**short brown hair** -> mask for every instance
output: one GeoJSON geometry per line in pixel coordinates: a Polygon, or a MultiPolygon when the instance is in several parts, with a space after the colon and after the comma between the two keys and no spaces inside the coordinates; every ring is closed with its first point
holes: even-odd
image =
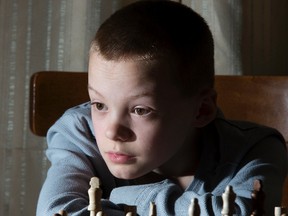
{"type": "Polygon", "coordinates": [[[187,95],[191,95],[198,89],[202,87],[213,87],[214,81],[214,48],[212,35],[207,24],[204,19],[190,8],[179,3],[161,0],[163,1],[139,1],[123,8],[116,12],[101,25],[92,43],[91,51],[98,51],[102,56],[108,60],[115,60],[139,58],[150,60],[152,59],[165,60],[161,62],[170,65],[175,69],[172,73],[172,77],[183,92],[187,95]]]}

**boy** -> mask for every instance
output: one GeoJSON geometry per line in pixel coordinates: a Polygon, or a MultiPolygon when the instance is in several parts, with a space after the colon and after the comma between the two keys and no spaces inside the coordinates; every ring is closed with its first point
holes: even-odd
{"type": "Polygon", "coordinates": [[[103,197],[102,206],[107,215],[122,215],[122,204],[137,205],[137,214],[148,215],[150,201],[156,202],[158,215],[187,215],[188,207],[192,198],[198,198],[201,209],[201,215],[220,215],[222,207],[222,195],[227,185],[231,185],[237,195],[235,202],[236,215],[250,215],[252,208],[251,196],[254,180],[259,179],[263,182],[266,199],[266,214],[271,216],[275,206],[280,204],[282,187],[287,168],[285,145],[282,136],[275,130],[250,123],[229,121],[225,120],[216,106],[216,94],[213,88],[214,74],[213,41],[211,33],[204,20],[189,8],[178,3],[167,1],[139,1],[116,12],[100,27],[91,45],[88,74],[88,89],[91,102],[78,106],[67,111],[63,116],[49,131],[47,136],[48,144],[47,155],[52,164],[41,192],[37,211],[37,215],[52,215],[62,209],[66,210],[71,215],[87,215],[89,179],[93,176],[98,176],[102,182],[103,197]]]}

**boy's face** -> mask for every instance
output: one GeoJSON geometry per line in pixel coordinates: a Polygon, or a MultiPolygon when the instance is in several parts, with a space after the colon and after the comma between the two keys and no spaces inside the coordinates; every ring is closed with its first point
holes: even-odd
{"type": "Polygon", "coordinates": [[[168,74],[164,67],[149,66],[140,61],[134,61],[130,60],[124,61],[108,61],[103,58],[98,53],[94,52],[90,54],[89,71],[89,93],[92,105],[91,110],[93,123],[97,142],[101,153],[109,169],[114,176],[124,179],[131,179],[139,177],[153,170],[164,174],[168,170],[173,173],[180,169],[179,164],[187,163],[187,158],[191,158],[193,153],[189,150],[193,149],[193,133],[195,125],[192,123],[198,111],[197,98],[186,98],[182,97],[179,91],[170,79],[168,74]]]}

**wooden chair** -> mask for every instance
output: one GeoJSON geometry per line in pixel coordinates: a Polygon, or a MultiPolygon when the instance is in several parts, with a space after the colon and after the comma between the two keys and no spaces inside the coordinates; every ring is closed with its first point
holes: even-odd
{"type": "MultiPolygon", "coordinates": [[[[245,120],[254,122],[276,128],[282,133],[286,141],[286,145],[288,150],[288,76],[216,76],[215,87],[218,93],[217,103],[223,112],[226,118],[238,120],[245,120]]],[[[282,206],[288,206],[288,177],[287,175],[283,189],[282,206]]]]}
{"type": "MultiPolygon", "coordinates": [[[[227,118],[232,119],[251,121],[276,128],[284,135],[286,141],[288,141],[288,76],[216,76],[215,87],[218,93],[218,103],[227,118]]],[[[87,89],[87,73],[82,72],[38,72],[33,75],[31,79],[30,110],[30,127],[33,133],[39,136],[45,136],[48,129],[62,114],[68,108],[89,100],[87,89]]],[[[284,189],[283,205],[288,206],[288,179],[287,177],[284,189]]]]}
{"type": "Polygon", "coordinates": [[[52,124],[63,114],[65,110],[76,105],[84,102],[89,101],[88,93],[87,88],[88,78],[87,73],[81,72],[38,72],[32,75],[30,82],[30,126],[31,130],[35,135],[42,136],[46,136],[47,131],[52,124]]]}

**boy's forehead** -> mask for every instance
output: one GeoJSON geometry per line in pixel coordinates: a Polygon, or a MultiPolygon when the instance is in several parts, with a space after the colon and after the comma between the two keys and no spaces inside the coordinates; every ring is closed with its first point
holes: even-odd
{"type": "Polygon", "coordinates": [[[134,67],[135,69],[134,73],[139,73],[139,75],[142,75],[146,77],[148,76],[155,79],[161,77],[163,79],[167,78],[167,75],[171,76],[171,68],[169,64],[165,61],[161,59],[154,59],[142,58],[139,56],[133,56],[120,58],[116,60],[110,60],[103,57],[99,52],[95,51],[91,53],[90,52],[90,57],[89,64],[90,68],[96,67],[97,71],[97,67],[101,66],[118,65],[118,66],[125,65],[130,65],[130,67],[134,67]]]}
{"type": "Polygon", "coordinates": [[[97,60],[97,54],[93,56],[92,55],[90,61],[92,70],[89,70],[90,75],[89,82],[90,85],[101,89],[104,85],[106,89],[112,82],[113,86],[118,85],[124,85],[123,88],[119,88],[119,92],[124,89],[130,88],[132,94],[146,94],[147,92],[155,97],[160,97],[164,99],[170,95],[179,96],[179,87],[175,83],[177,82],[172,77],[170,72],[171,68],[170,65],[162,61],[154,60],[156,59],[147,61],[136,59],[138,60],[133,59],[107,60],[100,56],[99,55],[97,60]],[[99,70],[98,66],[102,67],[101,64],[114,64],[117,69],[112,67],[111,71],[107,70],[99,70]]]}

